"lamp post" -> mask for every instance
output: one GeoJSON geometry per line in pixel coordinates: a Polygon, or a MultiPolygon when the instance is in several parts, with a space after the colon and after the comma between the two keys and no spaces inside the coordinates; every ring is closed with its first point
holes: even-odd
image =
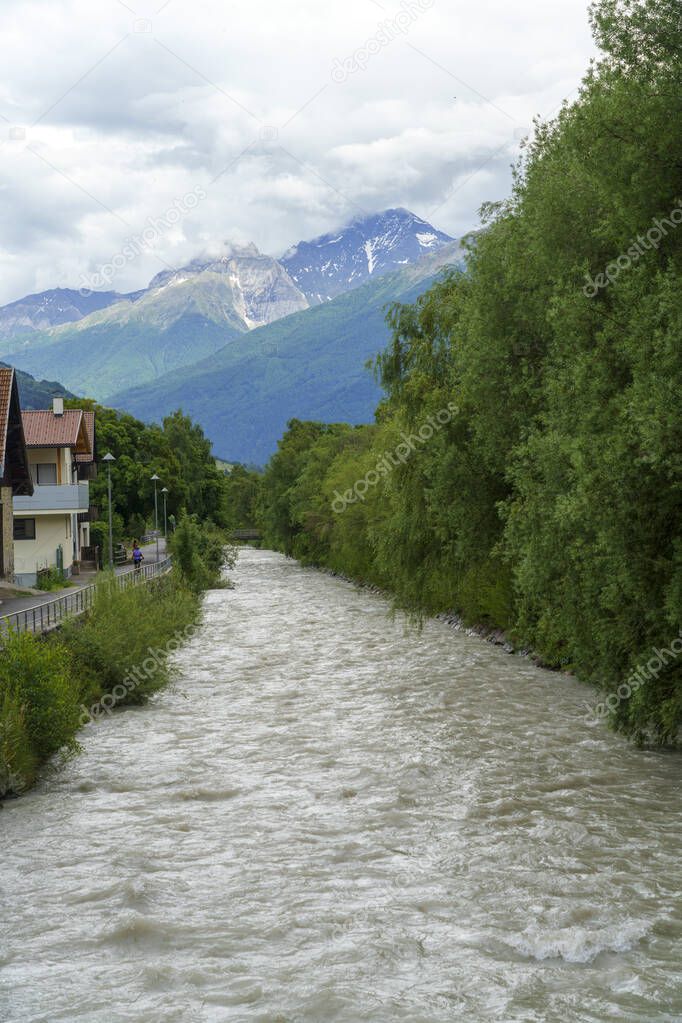
{"type": "Polygon", "coordinates": [[[164,542],[165,540],[164,551],[165,555],[167,555],[167,496],[169,492],[168,488],[164,487],[161,492],[163,494],[164,508],[164,542]]]}
{"type": "Polygon", "coordinates": [[[101,460],[107,464],[107,479],[108,501],[108,529],[109,551],[109,568],[113,571],[113,529],[112,506],[112,493],[111,470],[111,463],[115,461],[115,457],[109,451],[101,460]]]}
{"type": "Polygon", "coordinates": [[[156,562],[159,563],[159,547],[158,524],[158,507],[157,482],[161,479],[156,473],[150,478],[154,483],[154,498],[155,520],[155,530],[156,552],[156,562]]]}

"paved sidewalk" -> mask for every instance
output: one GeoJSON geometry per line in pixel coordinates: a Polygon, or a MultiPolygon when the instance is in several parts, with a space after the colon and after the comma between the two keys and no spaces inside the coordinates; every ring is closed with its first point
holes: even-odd
{"type": "MultiPolygon", "coordinates": [[[[61,597],[74,595],[78,590],[95,582],[99,573],[90,571],[71,577],[71,585],[58,590],[44,592],[39,595],[33,594],[23,597],[5,600],[0,597],[0,618],[12,614],[39,606],[61,597]]],[[[156,562],[156,546],[155,542],[141,547],[144,557],[143,564],[152,564],[156,562]]],[[[115,574],[121,575],[134,570],[131,562],[115,568],[115,574]]],[[[159,541],[159,557],[161,561],[166,556],[165,549],[165,540],[160,536],[159,541]]]]}

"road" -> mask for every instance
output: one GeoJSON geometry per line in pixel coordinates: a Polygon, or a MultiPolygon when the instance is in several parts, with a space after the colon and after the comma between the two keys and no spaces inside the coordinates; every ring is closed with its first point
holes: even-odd
{"type": "MultiPolygon", "coordinates": [[[[95,580],[98,573],[94,572],[86,572],[71,578],[71,585],[62,589],[46,592],[40,596],[33,594],[23,597],[6,600],[0,600],[0,618],[45,604],[59,597],[76,595],[77,590],[92,584],[95,580]]],[[[142,546],[145,562],[147,564],[156,562],[156,542],[142,546]]],[[[120,575],[134,570],[131,563],[115,567],[115,574],[120,575]]],[[[163,559],[165,555],[165,539],[159,538],[159,558],[163,559]]]]}

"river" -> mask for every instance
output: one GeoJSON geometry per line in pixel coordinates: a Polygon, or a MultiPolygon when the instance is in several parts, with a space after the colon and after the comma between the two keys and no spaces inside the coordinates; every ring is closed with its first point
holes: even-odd
{"type": "Polygon", "coordinates": [[[15,1023],[223,1023],[361,1023],[466,1021],[472,1023],[680,1023],[682,757],[634,750],[618,737],[585,722],[586,688],[434,620],[417,633],[399,616],[391,618],[385,599],[265,551],[244,550],[232,575],[236,588],[207,594],[201,631],[177,656],[176,683],[143,708],[125,710],[82,732],[83,754],[0,811],[0,1020],[15,1023]]]}

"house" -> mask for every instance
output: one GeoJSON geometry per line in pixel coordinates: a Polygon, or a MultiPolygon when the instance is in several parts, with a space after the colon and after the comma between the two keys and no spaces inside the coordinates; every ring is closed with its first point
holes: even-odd
{"type": "Polygon", "coordinates": [[[15,371],[9,367],[0,367],[0,579],[14,582],[13,507],[13,497],[21,495],[31,498],[33,487],[26,448],[15,371]]]}
{"type": "Polygon", "coordinates": [[[94,474],[94,414],[80,410],[64,410],[63,398],[55,398],[51,410],[25,411],[22,418],[30,471],[34,487],[32,496],[22,496],[14,498],[14,556],[16,581],[22,585],[36,585],[38,570],[57,566],[68,576],[72,573],[74,561],[79,561],[82,547],[89,544],[89,480],[94,474]]]}

